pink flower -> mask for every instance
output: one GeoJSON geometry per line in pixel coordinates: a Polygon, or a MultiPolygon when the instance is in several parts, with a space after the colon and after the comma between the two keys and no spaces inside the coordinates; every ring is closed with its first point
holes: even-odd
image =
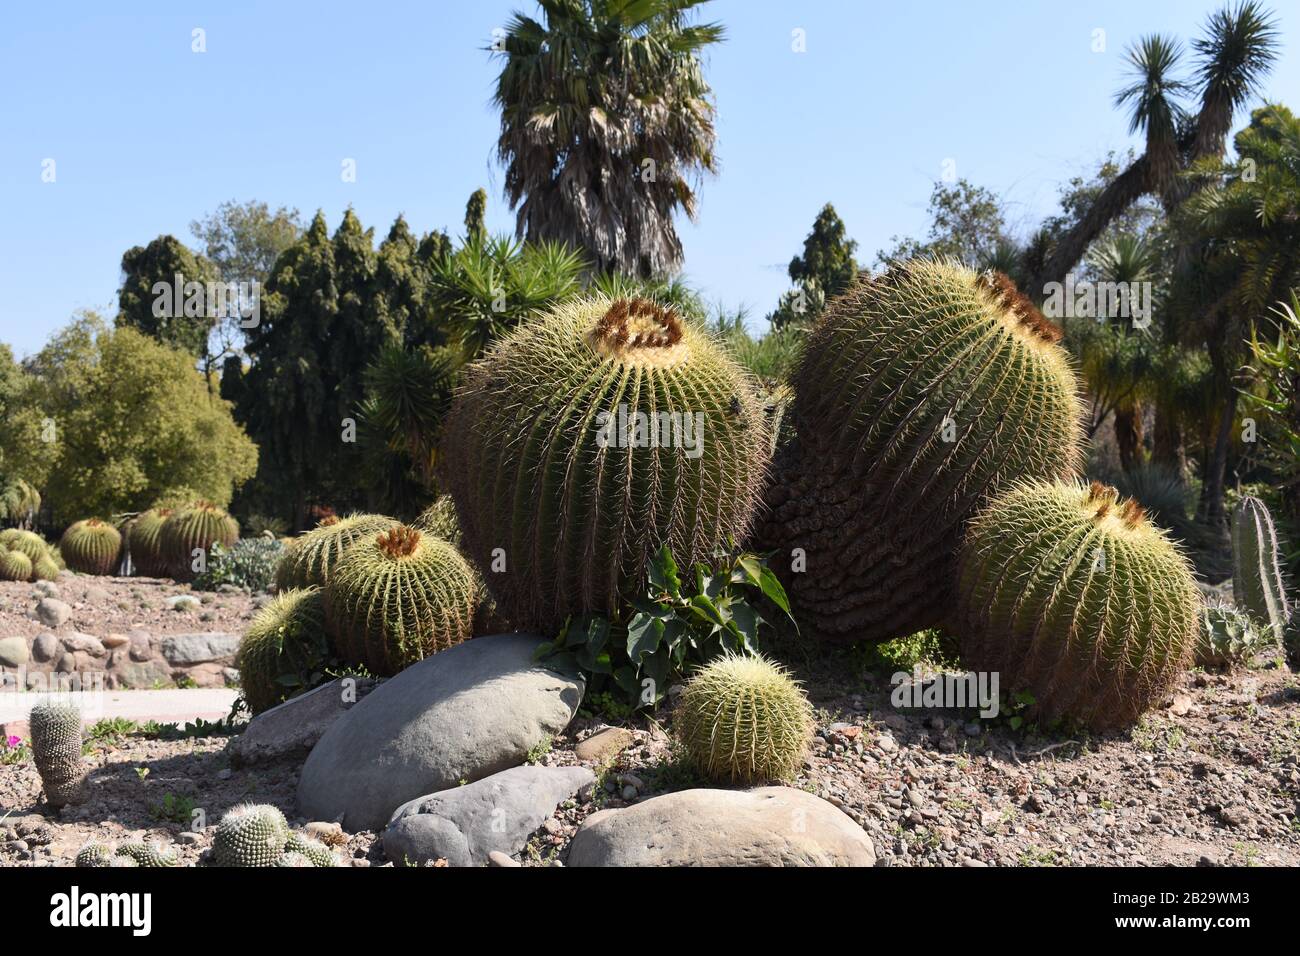
{"type": "Polygon", "coordinates": [[[16,748],[22,743],[22,738],[10,734],[5,741],[8,748],[16,748]]]}

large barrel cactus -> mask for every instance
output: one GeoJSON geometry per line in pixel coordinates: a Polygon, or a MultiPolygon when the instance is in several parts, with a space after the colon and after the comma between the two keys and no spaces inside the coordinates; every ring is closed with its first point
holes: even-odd
{"type": "Polygon", "coordinates": [[[49,804],[56,808],[83,801],[85,795],[85,767],[82,757],[82,724],[80,712],[75,706],[60,704],[41,704],[32,708],[29,717],[32,753],[49,804]]]}
{"type": "Polygon", "coordinates": [[[70,570],[93,575],[112,575],[117,567],[122,544],[121,534],[110,524],[95,518],[75,522],[63,533],[59,548],[70,570]]]}
{"type": "Polygon", "coordinates": [[[1140,505],[1097,483],[1034,482],[1018,485],[995,499],[972,519],[960,559],[956,626],[963,662],[974,671],[999,672],[1002,692],[1029,691],[1037,714],[1046,721],[1067,718],[1099,731],[1125,727],[1170,690],[1177,675],[1190,664],[1199,640],[1201,601],[1188,564],[1164,532],[1147,521],[1140,505]]]}
{"type": "Polygon", "coordinates": [[[429,505],[413,523],[414,528],[426,532],[460,547],[462,537],[454,500],[450,495],[442,495],[429,505]]]}
{"type": "Polygon", "coordinates": [[[389,676],[423,658],[473,637],[473,620],[480,601],[480,584],[472,568],[452,545],[402,524],[352,546],[335,566],[325,589],[326,623],[338,655],[350,664],[363,665],[379,676],[389,676]]]}
{"type": "Polygon", "coordinates": [[[1001,274],[979,274],[957,265],[919,259],[874,278],[863,278],[830,305],[810,335],[796,379],[794,413],[798,438],[779,455],[760,544],[777,552],[772,566],[786,578],[796,612],[820,637],[845,641],[884,641],[937,625],[951,604],[950,580],[966,520],[990,496],[1020,479],[1070,477],[1079,465],[1080,426],[1077,384],[1056,330],[1001,274]]]}
{"type": "Polygon", "coordinates": [[[297,690],[304,689],[313,669],[327,658],[329,649],[324,627],[324,610],[321,592],[317,587],[303,590],[293,589],[281,593],[255,615],[239,645],[234,662],[239,671],[243,695],[253,714],[258,714],[280,703],[297,690]],[[280,680],[286,676],[297,679],[292,685],[280,680]]]}
{"type": "Polygon", "coordinates": [[[219,544],[224,548],[230,548],[239,538],[239,527],[236,521],[220,507],[205,501],[179,510],[166,518],[161,531],[162,550],[171,576],[180,581],[191,581],[198,572],[194,567],[195,552],[201,550],[210,557],[213,544],[219,544]]]}
{"type": "Polygon", "coordinates": [[[276,590],[301,589],[324,586],[328,581],[332,570],[345,551],[358,541],[370,538],[397,525],[397,521],[386,516],[367,514],[353,514],[343,518],[332,516],[324,520],[313,530],[292,541],[287,547],[276,571],[276,590]]]}
{"type": "Polygon", "coordinates": [[[482,571],[503,615],[517,625],[554,629],[571,614],[609,611],[642,582],[648,561],[665,542],[682,565],[703,560],[748,532],[771,450],[763,412],[748,375],[704,332],[688,324],[670,307],[639,299],[592,297],[569,301],[521,325],[471,368],[449,416],[443,465],[458,511],[466,552],[482,571]]]}
{"type": "Polygon", "coordinates": [[[142,513],[128,526],[127,543],[136,575],[159,578],[168,576],[169,569],[162,543],[162,533],[166,520],[174,513],[170,507],[156,507],[142,513]]]}
{"type": "Polygon", "coordinates": [[[1272,519],[1267,507],[1257,498],[1247,495],[1241,499],[1232,515],[1231,532],[1233,555],[1233,601],[1250,616],[1257,626],[1268,631],[1275,639],[1281,641],[1293,613],[1288,602],[1282,570],[1281,551],[1272,519]]]}

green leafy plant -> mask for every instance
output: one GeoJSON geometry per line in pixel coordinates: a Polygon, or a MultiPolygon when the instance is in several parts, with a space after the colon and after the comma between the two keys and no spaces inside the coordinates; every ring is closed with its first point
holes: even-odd
{"type": "Polygon", "coordinates": [[[760,631],[767,623],[756,607],[764,597],[793,623],[788,598],[777,577],[758,555],[733,549],[715,555],[713,562],[697,562],[687,568],[680,568],[666,545],[660,548],[648,565],[642,594],[623,605],[615,616],[592,615],[570,618],[554,641],[543,643],[537,652],[540,660],[560,654],[591,676],[589,691],[599,694],[612,684],[634,707],[653,706],[662,699],[671,677],[683,675],[691,664],[705,663],[725,652],[752,654],[758,652],[760,631]]]}
{"type": "Polygon", "coordinates": [[[230,547],[214,544],[207,559],[205,570],[195,577],[192,586],[195,590],[214,591],[225,585],[231,585],[251,591],[265,591],[271,588],[285,549],[283,544],[273,537],[241,538],[230,547]]]}
{"type": "Polygon", "coordinates": [[[153,805],[150,809],[151,816],[159,820],[176,823],[187,824],[191,821],[195,803],[193,799],[187,796],[166,793],[160,803],[153,805]]]}

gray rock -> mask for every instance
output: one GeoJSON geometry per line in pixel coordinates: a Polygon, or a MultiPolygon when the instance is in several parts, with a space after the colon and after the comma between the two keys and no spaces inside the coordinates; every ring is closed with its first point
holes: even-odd
{"type": "Polygon", "coordinates": [[[431,860],[445,859],[450,866],[480,866],[489,863],[489,854],[496,851],[511,855],[524,847],[530,835],[552,815],[559,804],[596,779],[592,770],[581,767],[557,767],[518,766],[465,785],[418,798],[398,808],[383,834],[384,852],[392,862],[418,865],[431,860]]]}
{"type": "Polygon", "coordinates": [[[45,627],[57,628],[68,620],[72,612],[71,606],[59,599],[46,597],[37,603],[36,612],[38,618],[45,627]]]}
{"type": "Polygon", "coordinates": [[[522,764],[529,751],[567,726],[581,701],[585,683],[580,674],[559,672],[532,660],[541,638],[520,633],[476,638],[426,658],[387,681],[330,726],[306,760],[297,792],[299,810],[309,819],[340,819],[347,830],[380,829],[403,803],[522,764]]]}
{"type": "Polygon", "coordinates": [[[48,632],[40,634],[34,641],[31,648],[32,658],[38,662],[43,663],[52,660],[60,649],[60,642],[57,636],[48,632]]]}
{"type": "Polygon", "coordinates": [[[236,634],[210,632],[173,635],[164,637],[161,642],[162,653],[168,662],[174,665],[187,665],[232,658],[241,638],[236,634]]]}
{"type": "Polygon", "coordinates": [[[153,649],[151,643],[151,637],[148,632],[141,630],[134,630],[129,633],[130,645],[129,655],[133,661],[147,661],[153,657],[153,649]]]}
{"type": "Polygon", "coordinates": [[[512,859],[510,856],[499,851],[491,851],[488,855],[490,865],[494,867],[506,868],[513,867],[521,867],[520,863],[512,859]]]}
{"type": "Polygon", "coordinates": [[[802,790],[785,787],[766,787],[748,791],[697,789],[676,792],[652,798],[627,809],[599,811],[586,819],[571,841],[568,866],[874,866],[875,852],[871,839],[847,815],[829,803],[802,790]]]}
{"type": "Polygon", "coordinates": [[[111,599],[109,593],[101,587],[92,585],[87,587],[83,593],[83,601],[93,605],[100,605],[107,604],[111,599]]]}
{"type": "Polygon", "coordinates": [[[118,687],[130,689],[149,689],[158,684],[168,685],[172,684],[171,671],[161,662],[152,660],[144,661],[131,660],[120,664],[115,670],[113,676],[118,687]]]}
{"type": "Polygon", "coordinates": [[[58,598],[60,594],[58,586],[52,581],[38,580],[33,586],[35,590],[45,597],[52,598],[58,598]]]}
{"type": "Polygon", "coordinates": [[[248,765],[290,757],[305,757],[333,722],[345,713],[375,687],[374,679],[355,679],[339,678],[285,702],[254,717],[243,732],[228,742],[226,751],[235,765],[248,765]]]}
{"type": "Polygon", "coordinates": [[[0,638],[0,666],[19,667],[27,663],[29,656],[29,650],[25,638],[19,637],[0,638]]]}
{"type": "Polygon", "coordinates": [[[105,655],[106,650],[102,642],[93,636],[80,633],[75,633],[62,639],[63,646],[69,651],[74,652],[81,651],[93,657],[101,657],[105,655]]]}

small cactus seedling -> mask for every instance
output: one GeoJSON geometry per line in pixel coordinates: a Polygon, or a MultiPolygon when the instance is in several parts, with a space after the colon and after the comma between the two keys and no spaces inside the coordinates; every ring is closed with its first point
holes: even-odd
{"type": "Polygon", "coordinates": [[[213,845],[214,862],[219,866],[238,867],[270,867],[275,865],[283,853],[290,834],[287,822],[279,809],[270,805],[241,804],[230,809],[219,823],[213,845]]]}
{"type": "Polygon", "coordinates": [[[341,519],[336,516],[331,516],[321,521],[317,528],[292,541],[286,550],[277,569],[276,580],[277,589],[282,591],[297,588],[323,587],[328,581],[334,567],[345,552],[358,541],[372,537],[395,526],[398,522],[386,516],[366,514],[353,514],[341,519]]]}
{"type": "Polygon", "coordinates": [[[799,770],[812,734],[813,720],[812,709],[798,684],[778,665],[762,657],[728,653],[699,670],[687,683],[674,716],[674,728],[690,762],[706,777],[715,782],[747,785],[775,780],[791,781],[799,770]]]}
{"type": "Polygon", "coordinates": [[[1273,638],[1280,642],[1286,632],[1291,616],[1282,570],[1281,551],[1272,519],[1267,507],[1257,498],[1248,495],[1241,499],[1233,515],[1231,529],[1233,553],[1233,593],[1236,604],[1248,613],[1258,627],[1266,629],[1273,638]]]}
{"type": "Polygon", "coordinates": [[[82,726],[80,713],[75,706],[58,704],[42,704],[34,707],[30,713],[31,748],[48,803],[55,808],[79,802],[84,798],[85,767],[82,758],[82,726]]]}

